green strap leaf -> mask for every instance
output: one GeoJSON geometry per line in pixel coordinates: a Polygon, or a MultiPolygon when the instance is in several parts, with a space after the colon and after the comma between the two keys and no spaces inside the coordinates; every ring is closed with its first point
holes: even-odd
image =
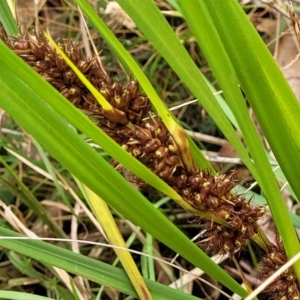
{"type": "MultiPolygon", "coordinates": [[[[300,187],[298,177],[295,172],[300,164],[300,119],[295,116],[300,116],[300,106],[291,89],[270,53],[250,21],[238,3],[234,1],[203,0],[220,36],[244,91],[277,160],[296,195],[300,200],[300,187]]],[[[264,190],[267,195],[269,206],[284,244],[288,257],[292,257],[300,251],[300,245],[285,203],[282,198],[277,185],[268,186],[268,182],[274,182],[274,176],[268,172],[262,171],[260,175],[264,183],[264,190]]],[[[294,270],[300,283],[300,261],[294,264],[294,270]]]]}

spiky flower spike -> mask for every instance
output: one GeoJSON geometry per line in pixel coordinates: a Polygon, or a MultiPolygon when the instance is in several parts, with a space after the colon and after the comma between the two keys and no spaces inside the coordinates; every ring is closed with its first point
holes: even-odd
{"type": "Polygon", "coordinates": [[[258,234],[256,222],[265,212],[265,208],[261,206],[256,206],[250,205],[249,201],[241,196],[234,195],[231,191],[235,184],[230,175],[220,175],[215,176],[205,171],[197,170],[194,174],[190,174],[181,163],[176,145],[172,137],[160,120],[153,120],[153,122],[143,124],[143,127],[136,125],[134,130],[127,128],[122,128],[115,130],[108,130],[114,132],[122,142],[121,145],[129,152],[138,159],[181,195],[183,199],[196,209],[200,211],[208,212],[209,218],[204,221],[206,230],[203,235],[203,239],[199,244],[203,249],[215,254],[234,253],[244,248],[248,239],[258,234]],[[213,220],[225,225],[222,225],[212,222],[213,220]]]}
{"type": "Polygon", "coordinates": [[[177,191],[191,206],[200,211],[208,212],[209,220],[204,221],[206,229],[202,240],[199,244],[202,248],[215,254],[232,253],[243,248],[246,244],[247,240],[257,233],[255,225],[257,220],[265,212],[263,207],[252,206],[242,197],[232,194],[231,190],[235,184],[229,175],[214,176],[205,171],[197,170],[191,175],[182,163],[179,151],[171,135],[159,119],[152,119],[149,123],[142,122],[142,118],[148,113],[150,107],[148,98],[139,93],[137,81],[130,81],[124,85],[117,82],[111,83],[105,72],[101,68],[96,59],[84,60],[78,48],[70,41],[66,43],[60,43],[60,46],[71,60],[100,92],[112,105],[126,114],[127,120],[133,122],[131,128],[113,122],[104,115],[101,108],[95,99],[60,56],[55,51],[48,41],[28,32],[20,36],[9,39],[2,29],[2,37],[12,50],[17,54],[75,105],[86,112],[104,130],[123,147],[177,191]],[[218,220],[222,225],[212,222],[218,220]]]}
{"type": "MultiPolygon", "coordinates": [[[[287,269],[263,291],[268,295],[270,299],[281,300],[300,300],[300,292],[296,277],[291,267],[287,269]]],[[[259,264],[259,269],[260,277],[263,281],[267,279],[277,270],[287,262],[287,257],[285,253],[281,239],[277,236],[275,245],[269,246],[268,252],[262,259],[259,264]]]]}
{"type": "Polygon", "coordinates": [[[232,253],[242,249],[246,244],[247,240],[257,233],[255,223],[265,212],[264,207],[251,206],[245,198],[232,194],[231,189],[236,185],[230,175],[222,175],[214,176],[204,171],[197,169],[191,174],[182,163],[179,151],[172,137],[160,119],[151,118],[149,122],[143,122],[142,120],[150,109],[149,98],[139,93],[138,83],[134,80],[124,84],[117,82],[112,83],[95,59],[84,60],[78,48],[70,41],[59,45],[71,60],[100,92],[112,105],[126,114],[127,118],[133,125],[129,128],[122,124],[114,123],[104,115],[98,103],[65,62],[56,52],[47,40],[40,38],[36,35],[27,33],[13,38],[8,38],[2,28],[1,36],[9,47],[58,90],[77,107],[83,110],[104,130],[117,142],[178,192],[186,202],[199,211],[207,212],[208,220],[204,220],[206,229],[202,240],[199,244],[202,248],[215,254],[232,253]]]}
{"type": "MultiPolygon", "coordinates": [[[[101,107],[86,87],[82,83],[71,69],[65,62],[56,52],[47,40],[27,32],[22,35],[9,39],[0,23],[0,35],[7,45],[27,63],[72,103],[77,107],[81,109],[91,116],[101,126],[106,126],[110,128],[115,128],[120,125],[103,116],[101,107]]],[[[99,64],[96,57],[89,60],[84,59],[78,47],[70,40],[66,43],[58,42],[61,48],[79,69],[98,90],[114,107],[123,111],[126,115],[125,119],[138,125],[150,109],[149,99],[139,93],[139,84],[135,81],[129,81],[126,83],[110,82],[109,78],[99,64]]]]}

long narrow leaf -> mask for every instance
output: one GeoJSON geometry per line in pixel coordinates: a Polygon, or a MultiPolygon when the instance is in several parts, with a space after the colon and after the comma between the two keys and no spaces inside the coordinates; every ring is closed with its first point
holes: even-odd
{"type": "MultiPolygon", "coordinates": [[[[122,247],[126,249],[126,244],[113,217],[111,212],[108,206],[105,201],[98,196],[85,186],[83,186],[86,195],[86,199],[91,207],[94,214],[102,226],[104,230],[111,245],[122,247]]],[[[115,253],[116,253],[134,288],[140,299],[143,300],[148,299],[148,300],[152,299],[151,295],[143,279],[133,258],[129,252],[122,249],[115,249],[115,253]]]]}
{"type": "Polygon", "coordinates": [[[268,187],[272,183],[276,188],[277,184],[270,166],[262,143],[257,131],[250,117],[247,106],[239,86],[239,82],[233,67],[216,29],[205,6],[202,1],[195,1],[191,0],[183,1],[177,1],[180,6],[189,26],[206,58],[207,61],[223,92],[223,94],[235,117],[238,122],[238,125],[250,151],[252,157],[255,162],[255,166],[258,170],[258,176],[256,179],[263,189],[265,182],[261,180],[261,174],[266,173],[273,181],[268,183],[268,187]],[[198,17],[200,13],[201,18],[198,17]]]}
{"type": "MultiPolygon", "coordinates": [[[[5,237],[9,237],[9,239],[0,239],[0,246],[10,249],[46,264],[56,266],[74,274],[85,277],[90,280],[117,290],[124,293],[135,297],[137,296],[131,284],[124,271],[118,268],[91,258],[75,253],[57,246],[52,245],[41,241],[33,240],[13,240],[12,237],[23,237],[8,229],[0,228],[0,236],[5,237]]],[[[145,279],[148,286],[154,299],[162,299],[183,300],[181,299],[193,300],[200,299],[195,297],[173,289],[161,284],[145,279]]]]}
{"type": "Polygon", "coordinates": [[[13,15],[7,2],[8,1],[0,1],[0,19],[8,35],[14,35],[19,33],[19,30],[14,19],[13,15]]]}
{"type": "MultiPolygon", "coordinates": [[[[300,148],[300,121],[296,116],[300,115],[300,107],[292,91],[269,52],[248,18],[236,1],[232,1],[204,0],[205,4],[216,27],[237,74],[238,75],[243,88],[267,139],[285,175],[298,198],[300,199],[300,187],[298,177],[295,172],[300,164],[300,158],[299,154],[300,148]]],[[[268,189],[268,202],[273,216],[287,252],[288,257],[292,257],[299,252],[300,246],[285,204],[283,200],[278,197],[278,188],[274,189],[268,189]]],[[[293,268],[299,281],[300,279],[300,262],[297,262],[293,268]]],[[[264,172],[261,175],[266,184],[271,180],[264,172]]]]}

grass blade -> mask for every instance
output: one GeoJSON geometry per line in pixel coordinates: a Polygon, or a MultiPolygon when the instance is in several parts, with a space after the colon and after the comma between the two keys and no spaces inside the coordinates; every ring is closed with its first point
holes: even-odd
{"type": "MultiPolygon", "coordinates": [[[[300,123],[299,119],[292,117],[300,114],[300,107],[292,91],[269,52],[248,18],[238,3],[233,1],[204,0],[205,4],[209,12],[213,12],[210,15],[220,36],[242,85],[242,87],[253,109],[267,139],[285,175],[299,200],[300,198],[300,187],[297,176],[295,176],[295,166],[300,166],[300,159],[299,155],[300,145],[300,135],[299,133],[300,123]],[[228,34],[229,27],[231,34],[228,34]]],[[[269,172],[262,172],[260,176],[263,176],[265,193],[267,193],[269,206],[284,244],[288,257],[291,258],[299,252],[300,246],[285,204],[279,192],[278,186],[275,190],[273,184],[271,188],[268,184],[271,180],[269,172]]],[[[296,262],[293,269],[300,283],[300,262],[296,262]]]]}
{"type": "Polygon", "coordinates": [[[8,35],[13,35],[18,34],[20,33],[15,20],[13,16],[12,12],[7,2],[8,1],[2,0],[4,1],[0,1],[0,19],[3,26],[8,35]]]}
{"type": "MultiPolygon", "coordinates": [[[[19,239],[14,240],[13,237],[25,237],[10,230],[4,228],[0,228],[0,236],[4,237],[8,237],[8,239],[0,239],[0,245],[8,249],[11,249],[17,252],[42,262],[46,264],[56,266],[74,274],[82,276],[90,280],[115,289],[128,295],[135,297],[137,296],[131,284],[124,271],[116,267],[103,263],[99,261],[70,251],[41,241],[24,239],[24,240],[19,239]]],[[[199,299],[161,284],[145,279],[146,283],[150,290],[154,299],[166,299],[183,300],[181,299],[194,300],[199,299]]]]}

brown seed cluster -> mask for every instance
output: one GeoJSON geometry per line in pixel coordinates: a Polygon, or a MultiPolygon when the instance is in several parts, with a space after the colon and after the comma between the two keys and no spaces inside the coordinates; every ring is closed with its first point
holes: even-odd
{"type": "Polygon", "coordinates": [[[150,110],[151,106],[148,98],[139,93],[139,86],[137,82],[130,80],[126,83],[110,82],[109,78],[100,66],[96,57],[89,60],[85,60],[82,55],[79,48],[70,40],[65,43],[61,42],[57,42],[60,47],[78,68],[94,86],[112,105],[117,113],[112,116],[105,112],[90,92],[57,52],[53,48],[47,40],[41,38],[34,34],[24,33],[23,35],[12,38],[8,38],[4,31],[3,27],[0,26],[0,34],[5,42],[9,45],[12,50],[17,54],[73,104],[91,116],[99,125],[113,128],[132,122],[136,124],[140,123],[144,115],[150,110]]]}
{"type": "Polygon", "coordinates": [[[256,221],[266,212],[264,207],[250,205],[249,201],[241,197],[236,197],[230,201],[236,204],[222,205],[216,210],[216,215],[226,221],[229,227],[217,224],[207,220],[204,221],[205,225],[205,229],[201,236],[200,246],[207,251],[213,254],[227,254],[233,255],[238,251],[243,250],[246,245],[248,240],[258,233],[256,221]]]}
{"type": "MultiPolygon", "coordinates": [[[[9,39],[0,25],[0,35],[7,45],[45,79],[50,83],[73,104],[90,116],[93,121],[126,150],[140,161],[181,195],[183,199],[196,209],[207,213],[208,218],[199,220],[204,226],[201,239],[198,243],[202,249],[213,254],[228,254],[233,255],[244,248],[248,240],[258,233],[257,220],[262,217],[265,212],[265,208],[261,206],[254,206],[242,196],[234,194],[231,190],[236,184],[232,178],[234,174],[224,175],[213,175],[208,172],[197,169],[191,174],[187,169],[181,159],[181,154],[172,136],[159,118],[150,117],[149,121],[143,121],[151,107],[149,99],[139,91],[139,84],[135,81],[130,79],[127,83],[112,82],[95,59],[85,60],[76,46],[70,41],[60,44],[61,48],[101,94],[111,103],[117,113],[115,116],[104,111],[92,95],[63,60],[55,51],[46,39],[40,39],[37,35],[26,33],[20,36],[9,39]]],[[[290,269],[273,284],[268,287],[266,291],[272,299],[289,300],[299,299],[299,290],[294,273],[290,269]]],[[[286,261],[286,256],[280,241],[276,245],[272,246],[260,264],[261,279],[266,279],[286,261]]],[[[135,177],[127,174],[126,178],[140,187],[143,183],[135,177]]]]}
{"type": "MultiPolygon", "coordinates": [[[[292,269],[293,268],[288,268],[274,281],[264,290],[264,293],[267,293],[270,299],[283,300],[300,300],[300,293],[299,288],[296,277],[292,269]]],[[[260,278],[264,281],[270,277],[273,273],[285,264],[288,260],[284,250],[282,242],[277,235],[276,241],[276,245],[269,246],[268,252],[262,259],[259,265],[260,278]]]]}
{"type": "Polygon", "coordinates": [[[250,205],[249,201],[230,192],[235,185],[231,175],[214,175],[198,169],[194,174],[189,174],[181,161],[176,144],[168,131],[160,120],[152,120],[152,122],[143,124],[143,127],[135,125],[134,130],[125,127],[115,130],[109,130],[108,134],[113,137],[115,134],[122,143],[122,147],[138,159],[181,195],[183,199],[196,209],[202,211],[210,212],[213,219],[214,216],[228,225],[224,226],[215,223],[210,219],[201,221],[205,223],[205,231],[199,244],[201,248],[214,254],[234,253],[244,248],[247,242],[253,235],[257,233],[256,223],[258,219],[262,217],[265,212],[265,207],[250,205]]]}

